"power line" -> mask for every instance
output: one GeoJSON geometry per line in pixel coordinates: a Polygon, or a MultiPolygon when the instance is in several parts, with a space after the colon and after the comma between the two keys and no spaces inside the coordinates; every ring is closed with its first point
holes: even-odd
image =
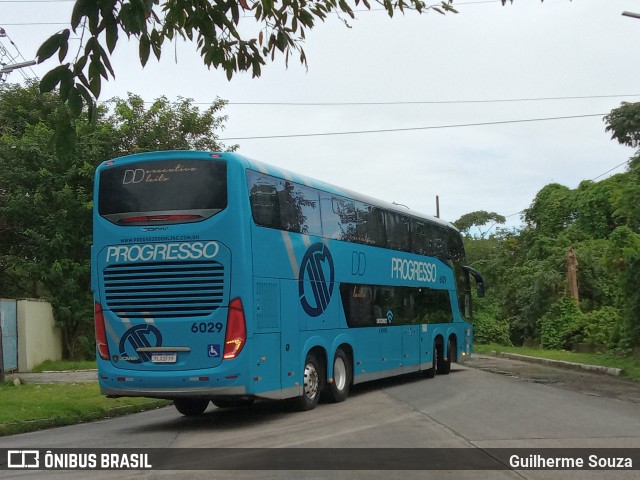
{"type": "MultiPolygon", "coordinates": [[[[601,95],[579,96],[541,97],[524,98],[502,99],[486,99],[476,100],[470,99],[458,100],[426,101],[399,101],[377,102],[228,102],[227,105],[266,106],[378,106],[393,105],[450,104],[475,104],[498,103],[532,102],[541,101],[549,101],[587,99],[614,98],[639,97],[640,94],[621,94],[617,95],[601,95]]],[[[195,104],[209,104],[205,102],[195,104]]]]}
{"type": "Polygon", "coordinates": [[[602,174],[595,177],[590,180],[593,181],[594,181],[602,177],[615,170],[624,165],[626,165],[630,163],[631,161],[631,159],[624,162],[623,162],[607,171],[602,174]]]}
{"type": "Polygon", "coordinates": [[[594,117],[607,115],[603,113],[598,114],[593,114],[553,117],[511,120],[487,122],[460,124],[454,124],[431,126],[384,129],[336,132],[275,135],[264,136],[236,137],[220,138],[220,140],[225,141],[268,139],[295,138],[329,136],[350,135],[399,132],[428,130],[452,128],[458,128],[480,126],[498,125],[535,122],[571,119],[594,117]]]}
{"type": "MultiPolygon", "coordinates": [[[[617,165],[603,173],[591,179],[590,180],[590,181],[594,181],[604,176],[621,167],[630,163],[633,159],[629,159],[617,165]]],[[[521,211],[505,216],[505,218],[508,218],[523,214],[524,213],[526,209],[521,210],[521,211]]]]}

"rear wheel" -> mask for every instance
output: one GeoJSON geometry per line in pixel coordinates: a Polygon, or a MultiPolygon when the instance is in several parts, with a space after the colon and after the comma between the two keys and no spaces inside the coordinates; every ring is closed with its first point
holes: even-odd
{"type": "Polygon", "coordinates": [[[325,378],[324,369],[320,361],[314,355],[309,353],[305,361],[303,388],[303,392],[301,396],[296,399],[296,406],[298,410],[303,411],[311,410],[318,404],[319,398],[325,384],[325,378]]]}
{"type": "Polygon", "coordinates": [[[426,370],[424,370],[423,374],[425,378],[434,378],[438,369],[438,352],[439,348],[442,348],[436,343],[434,343],[433,348],[433,354],[432,367],[426,370]]]}
{"type": "Polygon", "coordinates": [[[203,399],[199,399],[182,398],[174,400],[174,404],[178,412],[186,416],[198,416],[204,413],[208,406],[210,400],[203,399]]]}
{"type": "Polygon", "coordinates": [[[335,356],[333,368],[333,381],[327,386],[326,391],[327,399],[331,402],[336,403],[344,401],[348,396],[353,377],[351,362],[349,357],[343,350],[338,349],[335,356]]]}

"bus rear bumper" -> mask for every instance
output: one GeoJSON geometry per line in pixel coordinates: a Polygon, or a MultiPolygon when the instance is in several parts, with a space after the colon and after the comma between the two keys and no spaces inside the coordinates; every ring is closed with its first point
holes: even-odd
{"type": "Polygon", "coordinates": [[[99,365],[98,377],[101,394],[111,397],[142,397],[166,399],[183,398],[209,398],[237,396],[249,396],[253,393],[247,391],[245,374],[227,370],[222,371],[219,367],[215,369],[194,370],[188,371],[158,371],[154,372],[117,369],[110,365],[99,365]]]}
{"type": "Polygon", "coordinates": [[[164,399],[187,398],[208,398],[246,396],[246,392],[244,387],[225,387],[203,388],[171,389],[170,388],[157,390],[151,389],[113,388],[106,386],[101,383],[100,388],[102,394],[111,398],[124,397],[142,397],[164,399]]]}

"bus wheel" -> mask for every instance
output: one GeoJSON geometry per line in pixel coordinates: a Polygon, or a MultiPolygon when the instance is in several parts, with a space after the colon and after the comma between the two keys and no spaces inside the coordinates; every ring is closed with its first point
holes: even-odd
{"type": "Polygon", "coordinates": [[[439,345],[438,348],[437,374],[442,375],[446,375],[450,373],[451,363],[451,353],[453,346],[451,338],[449,338],[448,343],[448,355],[445,361],[444,356],[444,345],[439,345]]]}
{"type": "Polygon", "coordinates": [[[199,399],[182,398],[174,400],[174,404],[178,412],[185,416],[198,416],[204,413],[208,406],[210,400],[203,399],[199,399]]]}
{"type": "Polygon", "coordinates": [[[299,411],[307,411],[313,409],[318,404],[319,398],[324,387],[325,380],[324,369],[314,354],[308,354],[305,361],[304,374],[304,383],[302,395],[296,399],[297,401],[296,406],[299,411]]]}
{"type": "Polygon", "coordinates": [[[351,362],[349,357],[343,350],[338,349],[335,356],[333,368],[333,373],[334,379],[326,388],[327,399],[331,402],[336,403],[344,401],[348,396],[353,377],[351,362]]]}
{"type": "Polygon", "coordinates": [[[424,377],[429,379],[434,378],[438,369],[438,350],[440,350],[440,348],[437,343],[434,343],[433,348],[433,356],[432,367],[428,369],[423,371],[423,375],[424,377]]]}

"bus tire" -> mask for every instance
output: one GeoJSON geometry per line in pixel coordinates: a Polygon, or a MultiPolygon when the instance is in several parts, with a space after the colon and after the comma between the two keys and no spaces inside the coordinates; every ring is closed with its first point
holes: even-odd
{"type": "Polygon", "coordinates": [[[301,396],[296,399],[296,409],[300,411],[306,411],[314,409],[318,403],[321,394],[324,388],[326,377],[323,366],[314,354],[310,353],[306,357],[304,369],[303,391],[301,396]]]}
{"type": "Polygon", "coordinates": [[[438,369],[438,352],[439,348],[437,343],[434,343],[433,348],[433,354],[432,367],[428,369],[423,371],[423,376],[428,379],[430,379],[434,378],[438,369]]]}
{"type": "Polygon", "coordinates": [[[444,353],[444,345],[438,345],[438,351],[437,374],[440,375],[446,375],[450,373],[451,363],[451,350],[453,347],[453,345],[450,337],[448,343],[448,355],[445,360],[444,353]]]}
{"type": "Polygon", "coordinates": [[[207,408],[210,400],[204,399],[180,398],[174,400],[174,405],[178,412],[185,416],[197,416],[202,415],[207,408]]]}
{"type": "Polygon", "coordinates": [[[333,381],[327,385],[326,392],[327,400],[332,403],[338,403],[344,401],[348,397],[353,375],[351,361],[349,357],[342,349],[338,349],[334,358],[333,371],[333,381]]]}

